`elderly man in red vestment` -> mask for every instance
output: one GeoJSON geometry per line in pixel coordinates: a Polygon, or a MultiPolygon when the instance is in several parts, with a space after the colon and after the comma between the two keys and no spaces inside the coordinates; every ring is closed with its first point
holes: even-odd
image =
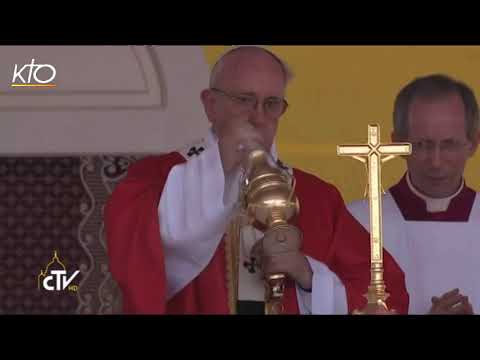
{"type": "MultiPolygon", "coordinates": [[[[238,194],[238,176],[245,149],[260,147],[269,152],[278,165],[289,171],[296,180],[296,192],[301,208],[295,224],[301,231],[302,240],[293,251],[279,253],[267,246],[257,246],[263,242],[262,232],[255,228],[246,226],[242,230],[240,249],[237,313],[263,313],[264,287],[263,282],[265,275],[281,272],[287,275],[283,305],[287,314],[345,314],[365,306],[365,294],[370,281],[369,235],[348,212],[336,188],[312,175],[297,169],[292,169],[279,161],[274,142],[280,118],[287,108],[285,93],[291,73],[287,65],[273,53],[261,47],[244,46],[233,48],[222,56],[213,68],[209,88],[200,93],[206,114],[212,126],[208,136],[194,146],[163,155],[144,159],[132,165],[125,180],[117,186],[105,209],[105,221],[111,272],[122,290],[125,313],[170,314],[222,314],[233,313],[229,303],[229,277],[226,273],[225,234],[233,215],[238,194]]],[[[405,313],[408,305],[403,273],[389,254],[385,253],[385,280],[390,296],[387,304],[401,313],[405,313]]]]}

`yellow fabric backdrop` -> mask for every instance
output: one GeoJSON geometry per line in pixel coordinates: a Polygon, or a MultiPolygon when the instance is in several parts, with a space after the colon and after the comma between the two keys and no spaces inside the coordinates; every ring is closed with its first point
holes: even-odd
{"type": "MultiPolygon", "coordinates": [[[[347,202],[362,197],[365,184],[365,172],[361,163],[355,160],[336,156],[336,144],[366,141],[368,123],[380,123],[382,141],[389,141],[392,128],[392,112],[394,98],[401,87],[414,77],[431,73],[442,72],[462,79],[473,88],[480,101],[480,46],[272,46],[268,48],[286,60],[295,74],[287,95],[290,107],[282,119],[277,142],[282,159],[288,163],[311,172],[338,187],[347,202]]],[[[405,167],[403,159],[394,159],[384,165],[383,182],[385,189],[394,184],[404,172],[405,167]]],[[[468,164],[466,174],[467,183],[475,189],[480,189],[480,156],[478,153],[468,164]]],[[[227,46],[204,46],[207,61],[212,65],[227,46]]]]}

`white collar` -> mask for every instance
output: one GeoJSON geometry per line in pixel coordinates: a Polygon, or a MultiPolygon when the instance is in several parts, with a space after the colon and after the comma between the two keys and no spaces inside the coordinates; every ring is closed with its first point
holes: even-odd
{"type": "Polygon", "coordinates": [[[407,172],[406,180],[409,188],[415,195],[424,200],[426,204],[427,212],[433,213],[438,212],[443,212],[447,210],[450,203],[452,199],[456,197],[463,189],[466,182],[463,180],[459,188],[453,195],[443,198],[433,198],[426,195],[420,192],[414,186],[411,182],[409,173],[407,172]]]}

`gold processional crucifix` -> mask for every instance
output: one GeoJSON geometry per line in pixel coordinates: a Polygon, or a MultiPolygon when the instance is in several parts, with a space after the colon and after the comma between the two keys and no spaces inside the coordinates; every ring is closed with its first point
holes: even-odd
{"type": "Polygon", "coordinates": [[[383,250],[382,211],[381,164],[399,155],[411,155],[411,144],[407,143],[402,143],[380,144],[380,129],[378,124],[373,125],[368,125],[368,144],[337,145],[337,154],[341,156],[350,156],[366,164],[368,174],[368,178],[366,194],[368,193],[370,214],[370,241],[371,263],[371,280],[366,297],[368,301],[365,309],[361,310],[355,310],[353,314],[371,314],[394,313],[396,310],[389,310],[386,304],[386,300],[389,295],[385,290],[385,285],[383,277],[383,250]]]}

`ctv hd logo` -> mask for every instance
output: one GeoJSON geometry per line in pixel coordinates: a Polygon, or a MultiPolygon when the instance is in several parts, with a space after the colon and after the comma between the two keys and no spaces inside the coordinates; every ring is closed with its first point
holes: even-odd
{"type": "Polygon", "coordinates": [[[13,72],[12,82],[11,87],[54,87],[57,85],[53,82],[56,76],[56,71],[55,67],[49,64],[36,64],[34,57],[31,61],[31,63],[22,65],[15,64],[13,72]]]}
{"type": "Polygon", "coordinates": [[[71,284],[80,271],[76,270],[73,274],[69,275],[67,273],[65,265],[61,262],[57,254],[57,251],[54,251],[54,255],[51,261],[46,266],[45,270],[41,270],[38,276],[38,289],[44,289],[48,291],[62,291],[68,288],[69,291],[77,291],[79,286],[71,284]]]}

